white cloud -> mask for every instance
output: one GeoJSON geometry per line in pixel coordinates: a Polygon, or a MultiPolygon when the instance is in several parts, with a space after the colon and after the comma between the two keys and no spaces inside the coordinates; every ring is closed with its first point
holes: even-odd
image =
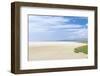
{"type": "Polygon", "coordinates": [[[62,17],[58,17],[54,16],[53,17],[51,16],[29,16],[29,22],[30,26],[29,24],[29,29],[30,33],[32,30],[33,32],[38,31],[43,32],[44,30],[44,32],[48,30],[50,31],[51,28],[51,30],[54,29],[55,30],[60,29],[64,29],[62,28],[67,29],[72,29],[73,27],[73,29],[77,28],[81,28],[82,26],[81,25],[69,24],[65,24],[65,22],[69,22],[71,20],[69,19],[66,18],[66,19],[62,17]],[[38,30],[38,29],[42,29],[43,30],[38,30]]]}
{"type": "Polygon", "coordinates": [[[50,16],[29,16],[30,20],[29,22],[31,23],[32,21],[32,23],[37,22],[45,22],[49,24],[50,22],[50,24],[54,23],[53,24],[57,23],[66,22],[64,21],[68,22],[71,20],[66,18],[65,20],[63,17],[59,17],[53,16],[54,17],[50,16]]]}
{"type": "Polygon", "coordinates": [[[62,28],[69,29],[73,29],[82,28],[82,26],[81,25],[69,24],[64,25],[66,24],[62,25],[64,24],[61,25],[53,26],[53,28],[62,28]]]}
{"type": "Polygon", "coordinates": [[[81,29],[73,29],[73,31],[71,31],[72,29],[70,29],[68,31],[66,31],[66,38],[72,40],[74,39],[78,40],[78,39],[83,39],[83,40],[88,38],[88,30],[86,28],[81,28],[81,29]],[[70,30],[70,31],[69,31],[70,30]],[[70,31],[71,31],[71,32],[70,31]]]}

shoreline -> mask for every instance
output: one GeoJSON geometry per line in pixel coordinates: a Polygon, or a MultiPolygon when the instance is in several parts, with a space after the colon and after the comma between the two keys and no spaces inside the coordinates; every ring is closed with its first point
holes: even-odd
{"type": "Polygon", "coordinates": [[[29,46],[33,46],[34,45],[35,46],[40,45],[38,46],[49,45],[66,45],[64,44],[73,45],[85,45],[87,43],[77,42],[29,42],[29,46]]]}

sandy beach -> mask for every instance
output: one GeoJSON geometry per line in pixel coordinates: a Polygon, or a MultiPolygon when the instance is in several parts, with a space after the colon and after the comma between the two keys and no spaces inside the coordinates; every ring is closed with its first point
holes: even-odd
{"type": "Polygon", "coordinates": [[[40,43],[29,43],[29,47],[28,56],[29,61],[32,60],[51,60],[66,59],[81,59],[89,57],[85,54],[83,53],[75,53],[74,50],[75,48],[80,46],[87,45],[85,43],[71,42],[67,42],[53,43],[55,42],[51,43],[53,42],[47,43],[43,42],[45,43],[38,42],[40,43]]]}

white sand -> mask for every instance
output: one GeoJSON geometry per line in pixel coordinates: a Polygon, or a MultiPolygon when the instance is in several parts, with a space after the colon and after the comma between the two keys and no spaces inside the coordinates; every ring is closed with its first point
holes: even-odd
{"type": "Polygon", "coordinates": [[[55,42],[57,43],[52,42],[46,43],[48,42],[38,42],[36,43],[30,43],[29,46],[29,60],[52,60],[56,59],[54,60],[61,59],[76,59],[87,58],[88,56],[86,54],[82,53],[75,53],[74,50],[75,48],[80,46],[87,45],[83,43],[69,42],[61,42],[59,43],[55,42]]]}

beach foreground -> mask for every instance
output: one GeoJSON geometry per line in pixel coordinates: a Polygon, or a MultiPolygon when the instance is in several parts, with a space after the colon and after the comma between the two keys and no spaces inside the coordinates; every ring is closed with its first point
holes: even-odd
{"type": "Polygon", "coordinates": [[[29,47],[28,58],[29,62],[31,60],[54,60],[69,59],[79,59],[88,58],[87,54],[81,53],[82,52],[76,53],[74,52],[75,48],[80,46],[87,45],[83,43],[73,42],[69,42],[67,43],[51,43],[37,44],[39,43],[34,44],[30,44],[29,47]]]}

